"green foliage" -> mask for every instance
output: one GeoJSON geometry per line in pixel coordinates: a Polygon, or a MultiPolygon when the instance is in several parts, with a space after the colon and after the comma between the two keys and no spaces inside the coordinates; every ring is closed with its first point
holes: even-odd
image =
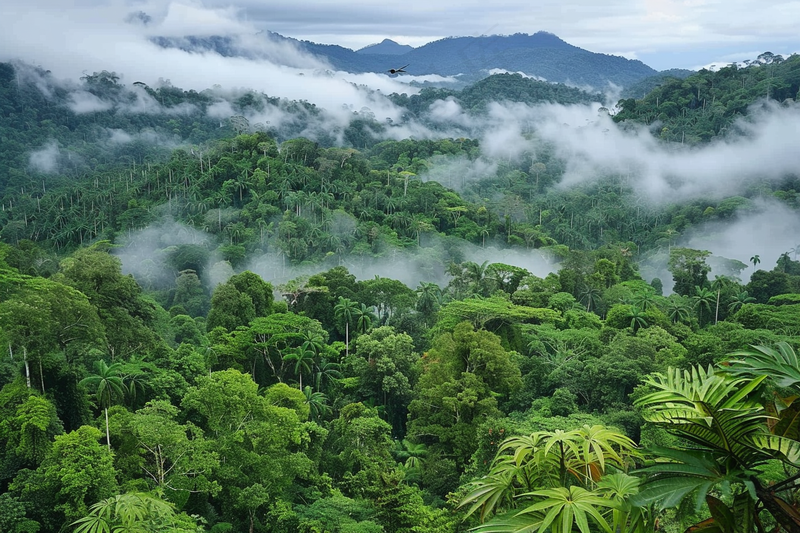
{"type": "Polygon", "coordinates": [[[508,437],[501,445],[488,475],[468,485],[470,492],[459,502],[460,507],[468,506],[467,516],[479,510],[481,522],[494,515],[499,515],[477,531],[544,531],[552,524],[556,531],[571,531],[574,523],[581,531],[588,531],[587,515],[605,531],[612,531],[602,512],[617,506],[614,499],[595,492],[598,480],[603,481],[607,469],[625,469],[628,458],[634,453],[635,445],[630,439],[602,426],[586,426],[571,431],[539,432],[528,435],[508,437]]]}
{"type": "Polygon", "coordinates": [[[197,524],[195,519],[183,513],[178,514],[172,505],[162,499],[158,493],[154,494],[131,492],[105,499],[91,506],[90,511],[88,515],[72,523],[75,533],[110,533],[118,531],[138,531],[150,533],[197,533],[204,530],[197,524]]]}
{"type": "MultiPolygon", "coordinates": [[[[665,531],[691,519],[693,502],[706,506],[719,532],[755,513],[772,528],[782,504],[796,500],[791,472],[798,433],[791,348],[797,344],[797,264],[787,250],[772,272],[755,269],[747,286],[708,273],[741,276],[746,264],[675,246],[677,239],[712,218],[728,222],[756,205],[754,196],[771,194],[790,207],[796,205],[796,180],[754,186],[740,196],[657,207],[640,203],[627,177],[607,176],[567,189],[553,187],[566,170],[557,148],[537,138],[534,155],[500,162],[478,180],[448,169],[460,162],[481,169],[487,156],[476,139],[382,141],[368,132],[391,128],[360,109],[349,128],[313,139],[294,138],[291,128],[252,133],[244,116],[270,105],[297,116],[318,116],[313,105],[246,93],[235,100],[236,118],[211,135],[201,115],[154,114],[149,118],[109,111],[77,116],[65,111],[66,89],[55,87],[49,105],[13,67],[0,64],[0,126],[5,130],[0,177],[0,347],[0,530],[52,532],[78,527],[191,531],[206,522],[213,531],[403,531],[450,533],[475,524],[477,509],[462,525],[443,499],[455,502],[474,490],[473,476],[490,475],[500,515],[477,530],[648,532],[653,524],[648,508],[632,506],[639,481],[623,473],[630,461],[590,462],[560,470],[560,459],[576,451],[599,422],[617,425],[629,438],[660,444],[658,463],[646,455],[641,500],[681,504],[680,511],[663,519],[665,531]],[[636,388],[651,371],[735,393],[763,374],[773,378],[710,414],[690,413],[717,400],[671,396],[667,404],[685,420],[670,420],[651,395],[663,384],[657,376],[636,388]],[[206,235],[201,244],[162,245],[123,269],[117,246],[163,214],[206,235]],[[192,140],[193,146],[171,152],[132,143],[108,157],[93,142],[119,120],[192,140]],[[42,146],[45,138],[59,139],[59,151],[79,155],[57,175],[38,175],[14,146],[42,146]],[[539,277],[511,263],[469,261],[467,242],[495,258],[514,248],[558,264],[559,271],[539,277]],[[420,282],[416,289],[388,277],[358,280],[345,266],[363,276],[372,259],[389,261],[430,280],[443,271],[449,280],[420,282]],[[516,455],[509,447],[493,460],[506,435],[555,434],[559,443],[516,455]],[[651,265],[669,263],[677,293],[663,298],[657,278],[647,285],[637,270],[649,258],[651,265]],[[280,255],[271,275],[288,280],[277,288],[238,266],[264,253],[280,255]],[[734,458],[698,429],[716,424],[744,439],[734,458]],[[753,345],[718,377],[666,370],[720,362],[753,345]],[[104,414],[109,454],[98,431],[87,427],[93,399],[104,414]],[[644,428],[631,400],[654,401],[643,415],[659,412],[658,429],[644,428]],[[156,514],[153,524],[130,524],[113,509],[138,514],[156,514]],[[514,476],[492,478],[501,462],[518,460],[514,476]],[[322,272],[290,279],[299,264],[322,272]],[[235,128],[242,133],[229,139],[204,142],[235,128]],[[337,136],[359,148],[329,147],[337,136]],[[774,498],[760,488],[776,486],[774,498]],[[226,280],[210,290],[209,280],[226,280]]],[[[733,85],[777,95],[796,61],[764,60],[758,66],[694,74],[679,87],[668,81],[642,101],[622,102],[619,119],[664,122],[663,140],[693,143],[723,132],[733,85]]],[[[503,74],[460,92],[427,88],[414,96],[390,96],[418,114],[439,98],[452,97],[469,113],[478,113],[492,96],[527,102],[584,98],[573,90],[503,74]]],[[[117,106],[130,95],[113,72],[87,74],[83,89],[117,106]]],[[[137,85],[165,109],[189,102],[202,111],[212,102],[211,95],[137,85]]]]}
{"type": "Polygon", "coordinates": [[[11,491],[20,495],[21,499],[35,504],[30,516],[49,528],[71,522],[86,515],[92,502],[111,496],[117,489],[112,455],[107,448],[98,444],[102,432],[89,426],[82,426],[78,430],[55,437],[52,446],[39,467],[26,478],[17,477],[10,487],[11,491]]]}
{"type": "Polygon", "coordinates": [[[764,98],[779,102],[795,98],[800,83],[797,73],[800,56],[794,55],[786,58],[766,52],[753,60],[745,61],[745,65],[733,63],[716,70],[703,69],[690,75],[664,79],[641,99],[630,98],[621,100],[618,105],[621,109],[614,117],[614,121],[633,121],[649,124],[657,120],[663,124],[661,138],[668,141],[691,144],[698,144],[723,135],[737,116],[745,114],[750,105],[764,98]]]}
{"type": "Polygon", "coordinates": [[[669,269],[673,276],[674,283],[673,291],[678,294],[684,296],[688,296],[694,293],[696,287],[704,287],[708,282],[707,275],[712,269],[706,264],[706,259],[710,256],[710,252],[706,251],[695,250],[687,248],[673,248],[670,253],[669,260],[669,269]]]}
{"type": "Polygon", "coordinates": [[[506,324],[513,325],[524,323],[530,323],[555,322],[561,319],[561,313],[552,309],[538,308],[516,305],[501,297],[493,297],[489,298],[472,298],[464,300],[455,300],[450,302],[439,311],[439,320],[432,330],[433,334],[442,331],[452,331],[458,323],[466,320],[472,323],[474,327],[494,329],[506,324]]]}
{"type": "MultiPolygon", "coordinates": [[[[655,390],[639,398],[635,404],[644,408],[645,419],[685,439],[691,445],[653,450],[657,455],[668,460],[642,469],[647,476],[642,489],[636,497],[638,503],[658,502],[663,508],[675,506],[692,497],[697,509],[706,501],[715,520],[721,521],[725,508],[709,497],[713,489],[738,486],[737,493],[742,495],[743,503],[753,509],[760,502],[778,523],[788,525],[794,522],[796,512],[786,509],[774,492],[765,490],[755,473],[759,466],[777,459],[795,467],[800,459],[800,443],[771,433],[767,425],[768,416],[754,393],[768,376],[762,374],[754,378],[730,376],[713,368],[694,367],[689,371],[670,370],[665,374],[657,374],[645,382],[655,390]]],[[[743,374],[750,373],[745,366],[743,374]]]]}

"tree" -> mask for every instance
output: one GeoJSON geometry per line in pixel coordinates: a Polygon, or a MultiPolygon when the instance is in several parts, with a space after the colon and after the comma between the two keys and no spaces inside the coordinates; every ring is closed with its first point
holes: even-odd
{"type": "Polygon", "coordinates": [[[697,310],[698,315],[698,319],[701,325],[705,323],[703,311],[704,310],[710,314],[710,310],[715,298],[714,292],[706,288],[703,288],[699,287],[695,287],[695,292],[692,297],[693,305],[697,310]]]}
{"type": "Polygon", "coordinates": [[[294,362],[294,373],[298,376],[299,382],[298,386],[300,390],[303,390],[303,384],[302,379],[303,373],[310,373],[313,365],[316,354],[314,351],[309,349],[304,346],[300,346],[293,351],[287,354],[282,358],[286,361],[290,361],[294,362]]]}
{"type": "Polygon", "coordinates": [[[38,509],[33,513],[45,527],[52,531],[58,531],[63,526],[87,515],[90,504],[113,495],[117,489],[112,452],[98,444],[102,434],[98,429],[88,426],[82,426],[75,431],[55,437],[52,446],[41,465],[28,476],[17,476],[10,487],[10,491],[20,493],[23,499],[38,501],[44,500],[44,508],[38,509]]]}
{"type": "Polygon", "coordinates": [[[215,289],[211,299],[211,305],[207,319],[207,328],[210,330],[216,327],[222,327],[229,331],[234,331],[237,327],[248,325],[256,316],[255,306],[252,299],[248,294],[241,291],[234,285],[230,283],[223,283],[215,289]]]}
{"type": "Polygon", "coordinates": [[[94,362],[96,373],[85,378],[80,381],[78,385],[87,386],[95,391],[95,396],[101,409],[103,409],[105,417],[106,433],[106,437],[108,449],[111,450],[108,416],[108,410],[115,399],[123,397],[125,392],[125,386],[121,377],[123,364],[119,363],[113,363],[109,366],[103,359],[94,362]]]}
{"type": "Polygon", "coordinates": [[[670,295],[667,299],[665,306],[666,313],[669,319],[674,323],[683,322],[688,322],[690,319],[691,309],[686,301],[686,297],[677,295],[670,295]]]}
{"type": "Polygon", "coordinates": [[[156,311],[154,303],[142,297],[142,290],[131,275],[123,275],[120,259],[107,253],[111,245],[106,241],[100,241],[87,248],[82,248],[61,262],[61,272],[56,278],[77,289],[88,297],[104,325],[108,343],[108,349],[111,353],[112,359],[118,356],[126,357],[135,352],[154,348],[160,344],[154,325],[156,311]]]}
{"type": "Polygon", "coordinates": [[[5,339],[12,358],[21,356],[24,365],[27,386],[31,388],[33,376],[30,363],[38,366],[39,388],[45,392],[43,361],[47,355],[58,354],[68,360],[80,351],[102,346],[105,342],[105,332],[95,309],[86,296],[68,285],[41,278],[25,279],[17,292],[0,303],[0,328],[6,332],[5,339]]]}
{"type": "Polygon", "coordinates": [[[423,371],[415,389],[415,397],[409,405],[408,430],[409,437],[430,446],[434,453],[441,451],[454,457],[458,467],[462,469],[478,445],[475,436],[476,421],[499,415],[498,400],[506,399],[522,385],[521,374],[512,353],[505,350],[496,335],[485,330],[476,330],[469,322],[462,322],[451,332],[438,335],[423,362],[423,371]]]}
{"type": "Polygon", "coordinates": [[[312,387],[306,386],[303,390],[312,420],[318,421],[325,415],[329,413],[331,409],[328,403],[328,397],[323,393],[318,391],[314,391],[312,387]]]}
{"type": "Polygon", "coordinates": [[[729,313],[733,314],[741,308],[744,304],[756,302],[756,299],[749,295],[747,291],[742,291],[735,295],[734,299],[729,303],[728,307],[729,313]]]}
{"type": "Polygon", "coordinates": [[[587,312],[593,311],[591,310],[597,307],[602,300],[602,292],[599,288],[589,285],[585,285],[580,294],[580,300],[586,303],[586,308],[587,312]]]}
{"type": "Polygon", "coordinates": [[[711,285],[711,289],[716,292],[715,318],[714,323],[717,324],[719,315],[720,298],[722,290],[730,284],[731,280],[725,276],[721,276],[717,275],[713,281],[711,285]]]}
{"type": "Polygon", "coordinates": [[[371,308],[362,302],[359,307],[355,310],[357,332],[366,333],[372,326],[373,321],[378,320],[371,308]]]}
{"type": "Polygon", "coordinates": [[[344,321],[345,325],[345,333],[346,355],[349,355],[349,350],[350,340],[349,336],[350,328],[350,323],[358,311],[357,302],[350,299],[339,296],[338,301],[334,308],[336,318],[344,321]]]}
{"type": "Polygon", "coordinates": [[[761,262],[760,257],[757,253],[750,258],[750,261],[753,265],[754,272],[757,265],[758,264],[761,262]]]}
{"type": "Polygon", "coordinates": [[[668,267],[673,276],[674,284],[673,291],[678,294],[684,296],[688,296],[693,293],[695,287],[704,287],[707,283],[707,275],[711,269],[706,263],[706,259],[710,256],[710,252],[686,248],[674,248],[670,252],[668,267]]]}
{"type": "Polygon", "coordinates": [[[390,326],[382,326],[358,337],[356,344],[356,355],[358,363],[354,365],[357,369],[361,384],[359,390],[365,400],[372,401],[384,408],[385,418],[392,426],[395,435],[402,435],[405,431],[405,426],[407,419],[407,406],[413,396],[413,388],[416,384],[420,374],[419,357],[415,351],[412,338],[404,333],[398,333],[390,326]]]}
{"type": "Polygon", "coordinates": [[[173,494],[180,493],[188,494],[201,492],[215,494],[220,488],[217,483],[211,481],[213,471],[219,467],[219,453],[213,449],[215,444],[205,439],[201,430],[191,423],[184,425],[177,422],[178,409],[165,400],[152,400],[130,417],[129,427],[144,455],[143,469],[157,489],[164,490],[169,489],[173,494]]]}
{"type": "MultiPolygon", "coordinates": [[[[281,500],[289,497],[288,492],[298,478],[310,475],[314,464],[306,453],[316,424],[306,424],[310,408],[302,391],[282,383],[270,386],[260,395],[258,386],[249,375],[231,369],[196,378],[197,385],[189,389],[181,402],[187,417],[195,421],[214,442],[214,451],[220,455],[220,467],[214,470],[213,480],[219,484],[220,491],[215,498],[220,512],[225,519],[238,525],[234,530],[243,531],[248,528],[249,517],[240,510],[261,508],[257,501],[241,499],[242,492],[258,484],[269,489],[269,503],[275,505],[281,500]]],[[[324,438],[325,432],[320,427],[316,437],[324,438]]]]}
{"type": "Polygon", "coordinates": [[[647,320],[645,315],[640,308],[634,305],[629,307],[628,317],[630,318],[630,326],[634,333],[635,333],[640,329],[648,326],[647,320]]]}

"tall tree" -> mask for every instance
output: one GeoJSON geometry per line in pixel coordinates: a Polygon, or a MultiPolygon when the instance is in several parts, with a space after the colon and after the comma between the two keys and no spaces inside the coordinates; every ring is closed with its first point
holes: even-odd
{"type": "Polygon", "coordinates": [[[710,255],[709,251],[691,249],[689,248],[673,248],[670,252],[668,267],[673,276],[674,284],[673,291],[678,294],[684,296],[688,296],[692,294],[696,286],[703,287],[707,285],[707,274],[712,270],[705,261],[710,255]]]}
{"type": "Polygon", "coordinates": [[[338,301],[334,308],[336,318],[344,321],[345,331],[346,355],[349,355],[350,335],[350,324],[358,311],[357,302],[350,299],[339,296],[338,301]]]}
{"type": "Polygon", "coordinates": [[[111,449],[109,429],[108,410],[112,403],[118,398],[123,398],[125,391],[125,386],[122,377],[123,363],[113,363],[109,366],[103,359],[95,361],[94,365],[96,373],[82,379],[78,384],[94,389],[94,393],[100,407],[104,411],[105,419],[107,445],[109,450],[111,449]]]}

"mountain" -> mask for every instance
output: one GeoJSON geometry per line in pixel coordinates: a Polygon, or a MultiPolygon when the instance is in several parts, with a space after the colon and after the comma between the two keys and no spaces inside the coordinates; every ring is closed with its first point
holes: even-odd
{"type": "Polygon", "coordinates": [[[361,49],[357,50],[357,53],[362,54],[397,55],[402,55],[414,49],[414,48],[408,45],[402,45],[390,39],[385,39],[379,43],[370,45],[361,49]]]}
{"type": "MultiPolygon", "coordinates": [[[[551,33],[539,32],[532,35],[522,33],[506,36],[498,35],[474,37],[449,37],[397,54],[398,49],[388,39],[377,45],[373,52],[356,51],[336,45],[326,45],[289,38],[273,32],[267,32],[263,38],[279,44],[291,43],[302,51],[320,58],[334,69],[357,73],[368,72],[383,72],[403,64],[409,64],[408,75],[426,75],[457,76],[463,83],[471,83],[498,71],[518,72],[550,81],[603,90],[610,84],[625,87],[658,73],[640,61],[616,56],[591,52],[569,44],[551,33]]],[[[195,52],[213,51],[225,56],[237,56],[276,60],[262,49],[241,46],[235,37],[187,37],[181,38],[153,37],[153,42],[165,48],[173,47],[195,52]]]]}

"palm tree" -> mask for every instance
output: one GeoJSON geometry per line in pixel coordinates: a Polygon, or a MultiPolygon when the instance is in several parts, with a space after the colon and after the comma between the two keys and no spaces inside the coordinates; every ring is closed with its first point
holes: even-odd
{"type": "Polygon", "coordinates": [[[781,269],[781,271],[785,273],[790,266],[792,261],[789,255],[789,252],[785,252],[781,254],[777,262],[777,266],[781,269]]]}
{"type": "Polygon", "coordinates": [[[757,300],[753,297],[749,296],[748,291],[742,291],[735,296],[733,300],[728,304],[729,313],[734,313],[740,309],[744,304],[748,303],[752,303],[757,300]]]}
{"type": "Polygon", "coordinates": [[[630,326],[634,333],[639,329],[648,325],[643,311],[634,305],[629,308],[628,317],[631,321],[630,326]]]}
{"type": "Polygon", "coordinates": [[[441,296],[441,288],[435,283],[421,281],[416,290],[417,296],[416,309],[427,318],[431,317],[434,312],[438,309],[441,296]]]}
{"type": "Polygon", "coordinates": [[[366,306],[364,303],[360,303],[360,308],[357,308],[354,314],[357,318],[356,329],[361,333],[366,333],[372,326],[372,324],[377,318],[371,308],[366,306]]]}
{"type": "Polygon", "coordinates": [[[94,365],[96,373],[85,378],[80,381],[78,385],[87,386],[95,390],[95,395],[101,408],[104,410],[105,417],[107,444],[110,451],[110,436],[108,414],[108,409],[115,399],[115,398],[124,396],[125,385],[121,376],[123,368],[122,363],[113,363],[109,366],[103,359],[95,361],[94,365]]]}
{"type": "Polygon", "coordinates": [[[702,325],[703,319],[703,308],[710,313],[711,306],[715,299],[715,296],[713,292],[707,288],[696,286],[695,289],[695,295],[692,296],[693,306],[697,309],[698,315],[698,319],[702,325]]]}
{"type": "Polygon", "coordinates": [[[716,325],[718,321],[719,308],[721,291],[721,290],[729,284],[731,280],[727,276],[723,276],[717,275],[711,285],[712,290],[716,291],[715,323],[716,325]]]}
{"type": "Polygon", "coordinates": [[[314,376],[314,384],[316,389],[322,391],[328,385],[335,383],[342,377],[339,364],[331,361],[322,361],[316,365],[316,370],[314,376]]]}
{"type": "Polygon", "coordinates": [[[634,304],[643,311],[646,311],[655,305],[656,301],[656,297],[654,293],[650,290],[646,290],[641,292],[637,292],[633,297],[632,302],[634,304]]]}
{"type": "Polygon", "coordinates": [[[602,293],[599,288],[592,286],[587,285],[583,289],[580,294],[580,301],[585,302],[587,312],[591,311],[594,306],[595,308],[601,300],[602,293]]]}
{"type": "Polygon", "coordinates": [[[665,308],[667,315],[673,323],[690,321],[690,307],[688,306],[684,297],[676,295],[672,295],[667,299],[665,308]]]}
{"type": "Polygon", "coordinates": [[[316,355],[314,351],[303,345],[283,357],[284,361],[295,361],[294,372],[299,376],[299,388],[302,392],[303,386],[302,377],[303,373],[310,373],[314,359],[316,355]]]}
{"type": "Polygon", "coordinates": [[[760,257],[758,254],[756,254],[750,258],[750,261],[753,265],[754,271],[757,264],[758,264],[761,262],[760,257]]]}
{"type": "Polygon", "coordinates": [[[407,483],[420,483],[422,480],[422,476],[425,460],[428,454],[427,446],[421,443],[417,444],[405,439],[399,440],[395,439],[394,444],[394,448],[391,453],[395,460],[400,464],[400,468],[404,474],[403,481],[407,483]]]}
{"type": "Polygon", "coordinates": [[[302,390],[306,399],[305,402],[309,407],[312,420],[316,421],[329,412],[330,412],[330,407],[328,404],[328,398],[324,393],[317,391],[313,391],[312,387],[307,386],[302,390]]]}
{"type": "Polygon", "coordinates": [[[325,340],[322,335],[322,333],[318,330],[310,328],[306,328],[301,333],[301,337],[303,340],[302,347],[312,351],[315,356],[319,355],[325,344],[325,340]]]}
{"type": "Polygon", "coordinates": [[[344,320],[345,324],[346,346],[346,355],[349,355],[349,333],[350,323],[356,315],[358,309],[357,302],[339,295],[338,302],[334,307],[335,318],[344,320]]]}
{"type": "Polygon", "coordinates": [[[75,533],[97,533],[129,531],[147,531],[153,533],[188,533],[195,530],[182,520],[178,519],[174,505],[155,495],[139,492],[131,492],[104,499],[90,507],[88,515],[72,523],[75,528],[75,533]]]}

